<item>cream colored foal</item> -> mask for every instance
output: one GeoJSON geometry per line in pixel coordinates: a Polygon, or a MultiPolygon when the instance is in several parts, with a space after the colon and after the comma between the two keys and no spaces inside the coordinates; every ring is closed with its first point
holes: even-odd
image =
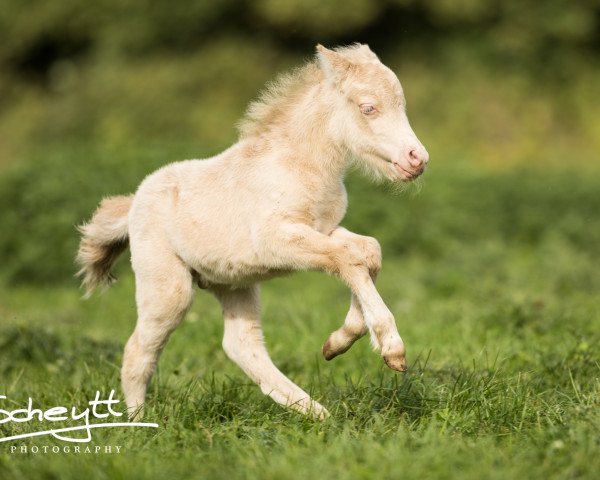
{"type": "Polygon", "coordinates": [[[406,114],[404,94],[398,79],[365,44],[330,50],[318,45],[316,59],[270,86],[258,102],[252,103],[240,127],[240,140],[226,151],[210,159],[185,161],[169,164],[145,178],[135,195],[105,198],[89,223],[80,227],[83,236],[77,258],[88,294],[99,284],[111,281],[110,267],[129,242],[136,281],[137,325],[125,348],[122,371],[123,390],[132,418],[141,415],[147,385],[166,341],[190,307],[195,283],[213,293],[222,304],[225,322],[223,348],[227,354],[271,399],[305,414],[325,418],[329,413],[276,368],[264,347],[260,321],[259,282],[297,270],[319,270],[339,277],[353,292],[350,308],[343,325],[331,334],[322,348],[327,361],[348,350],[356,340],[369,331],[373,347],[380,352],[389,368],[405,371],[405,348],[392,315],[375,288],[374,281],[381,266],[381,251],[376,239],[358,235],[338,226],[348,208],[343,176],[353,164],[375,176],[395,182],[411,181],[424,171],[429,155],[410,127],[406,114]]]}

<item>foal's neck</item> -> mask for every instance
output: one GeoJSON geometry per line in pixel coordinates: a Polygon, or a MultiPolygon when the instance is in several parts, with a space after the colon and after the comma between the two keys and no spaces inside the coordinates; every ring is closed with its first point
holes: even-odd
{"type": "Polygon", "coordinates": [[[285,152],[292,152],[282,159],[287,165],[291,169],[310,180],[311,184],[327,189],[332,188],[338,188],[344,177],[348,168],[348,155],[345,148],[333,141],[330,131],[330,112],[333,108],[322,100],[321,84],[317,83],[309,86],[295,104],[291,106],[278,124],[273,126],[271,132],[271,139],[278,144],[278,148],[283,147],[285,152]]]}

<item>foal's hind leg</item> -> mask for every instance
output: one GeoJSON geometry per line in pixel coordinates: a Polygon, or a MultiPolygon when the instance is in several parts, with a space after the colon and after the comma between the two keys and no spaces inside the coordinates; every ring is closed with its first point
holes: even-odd
{"type": "Polygon", "coordinates": [[[138,418],[142,416],[147,385],[155,369],[159,356],[171,333],[178,325],[191,304],[193,293],[191,274],[178,258],[162,252],[136,268],[136,299],[138,311],[137,325],[125,348],[122,371],[122,384],[130,418],[138,418]]]}
{"type": "Polygon", "coordinates": [[[226,353],[253,381],[259,385],[263,393],[269,396],[276,402],[287,406],[301,413],[312,415],[320,419],[324,419],[329,415],[326,409],[317,402],[312,400],[309,395],[280,372],[272,362],[264,345],[260,320],[259,289],[257,285],[242,289],[232,289],[226,288],[213,290],[223,307],[225,325],[224,330],[223,347],[226,353]]]}
{"type": "MultiPolygon", "coordinates": [[[[357,340],[366,334],[368,330],[360,304],[356,296],[352,293],[351,304],[343,325],[337,330],[331,333],[323,346],[323,354],[326,360],[330,360],[341,354],[346,352],[354,343],[357,340]]],[[[341,227],[337,227],[330,236],[348,241],[357,246],[363,253],[367,261],[370,275],[374,282],[381,268],[381,250],[378,243],[374,238],[359,235],[349,231],[341,227]]]]}

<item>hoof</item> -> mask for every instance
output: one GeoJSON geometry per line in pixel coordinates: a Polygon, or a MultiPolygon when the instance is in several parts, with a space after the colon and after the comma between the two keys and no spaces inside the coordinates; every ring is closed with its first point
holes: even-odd
{"type": "Polygon", "coordinates": [[[329,361],[336,357],[339,353],[340,352],[335,351],[331,348],[331,344],[329,338],[324,344],[322,348],[322,352],[325,359],[325,360],[329,361]]]}
{"type": "Polygon", "coordinates": [[[408,368],[406,362],[404,355],[388,355],[383,357],[385,362],[388,367],[394,370],[401,372],[406,372],[408,368]]]}
{"type": "Polygon", "coordinates": [[[136,407],[132,407],[128,408],[128,417],[129,421],[134,422],[142,420],[144,413],[144,408],[143,404],[136,407]]]}
{"type": "Polygon", "coordinates": [[[323,421],[328,420],[326,419],[330,417],[330,414],[327,409],[321,406],[320,405],[320,410],[313,410],[312,415],[316,420],[323,421]]]}

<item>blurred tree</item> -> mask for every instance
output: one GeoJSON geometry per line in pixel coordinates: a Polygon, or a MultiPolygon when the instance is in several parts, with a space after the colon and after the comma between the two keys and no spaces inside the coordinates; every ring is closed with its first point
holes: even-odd
{"type": "Polygon", "coordinates": [[[320,0],[257,0],[251,4],[254,11],[270,25],[282,29],[291,30],[291,34],[301,32],[305,35],[314,35],[328,37],[355,33],[367,27],[377,18],[384,8],[384,2],[368,0],[335,0],[324,2],[320,0]]]}

